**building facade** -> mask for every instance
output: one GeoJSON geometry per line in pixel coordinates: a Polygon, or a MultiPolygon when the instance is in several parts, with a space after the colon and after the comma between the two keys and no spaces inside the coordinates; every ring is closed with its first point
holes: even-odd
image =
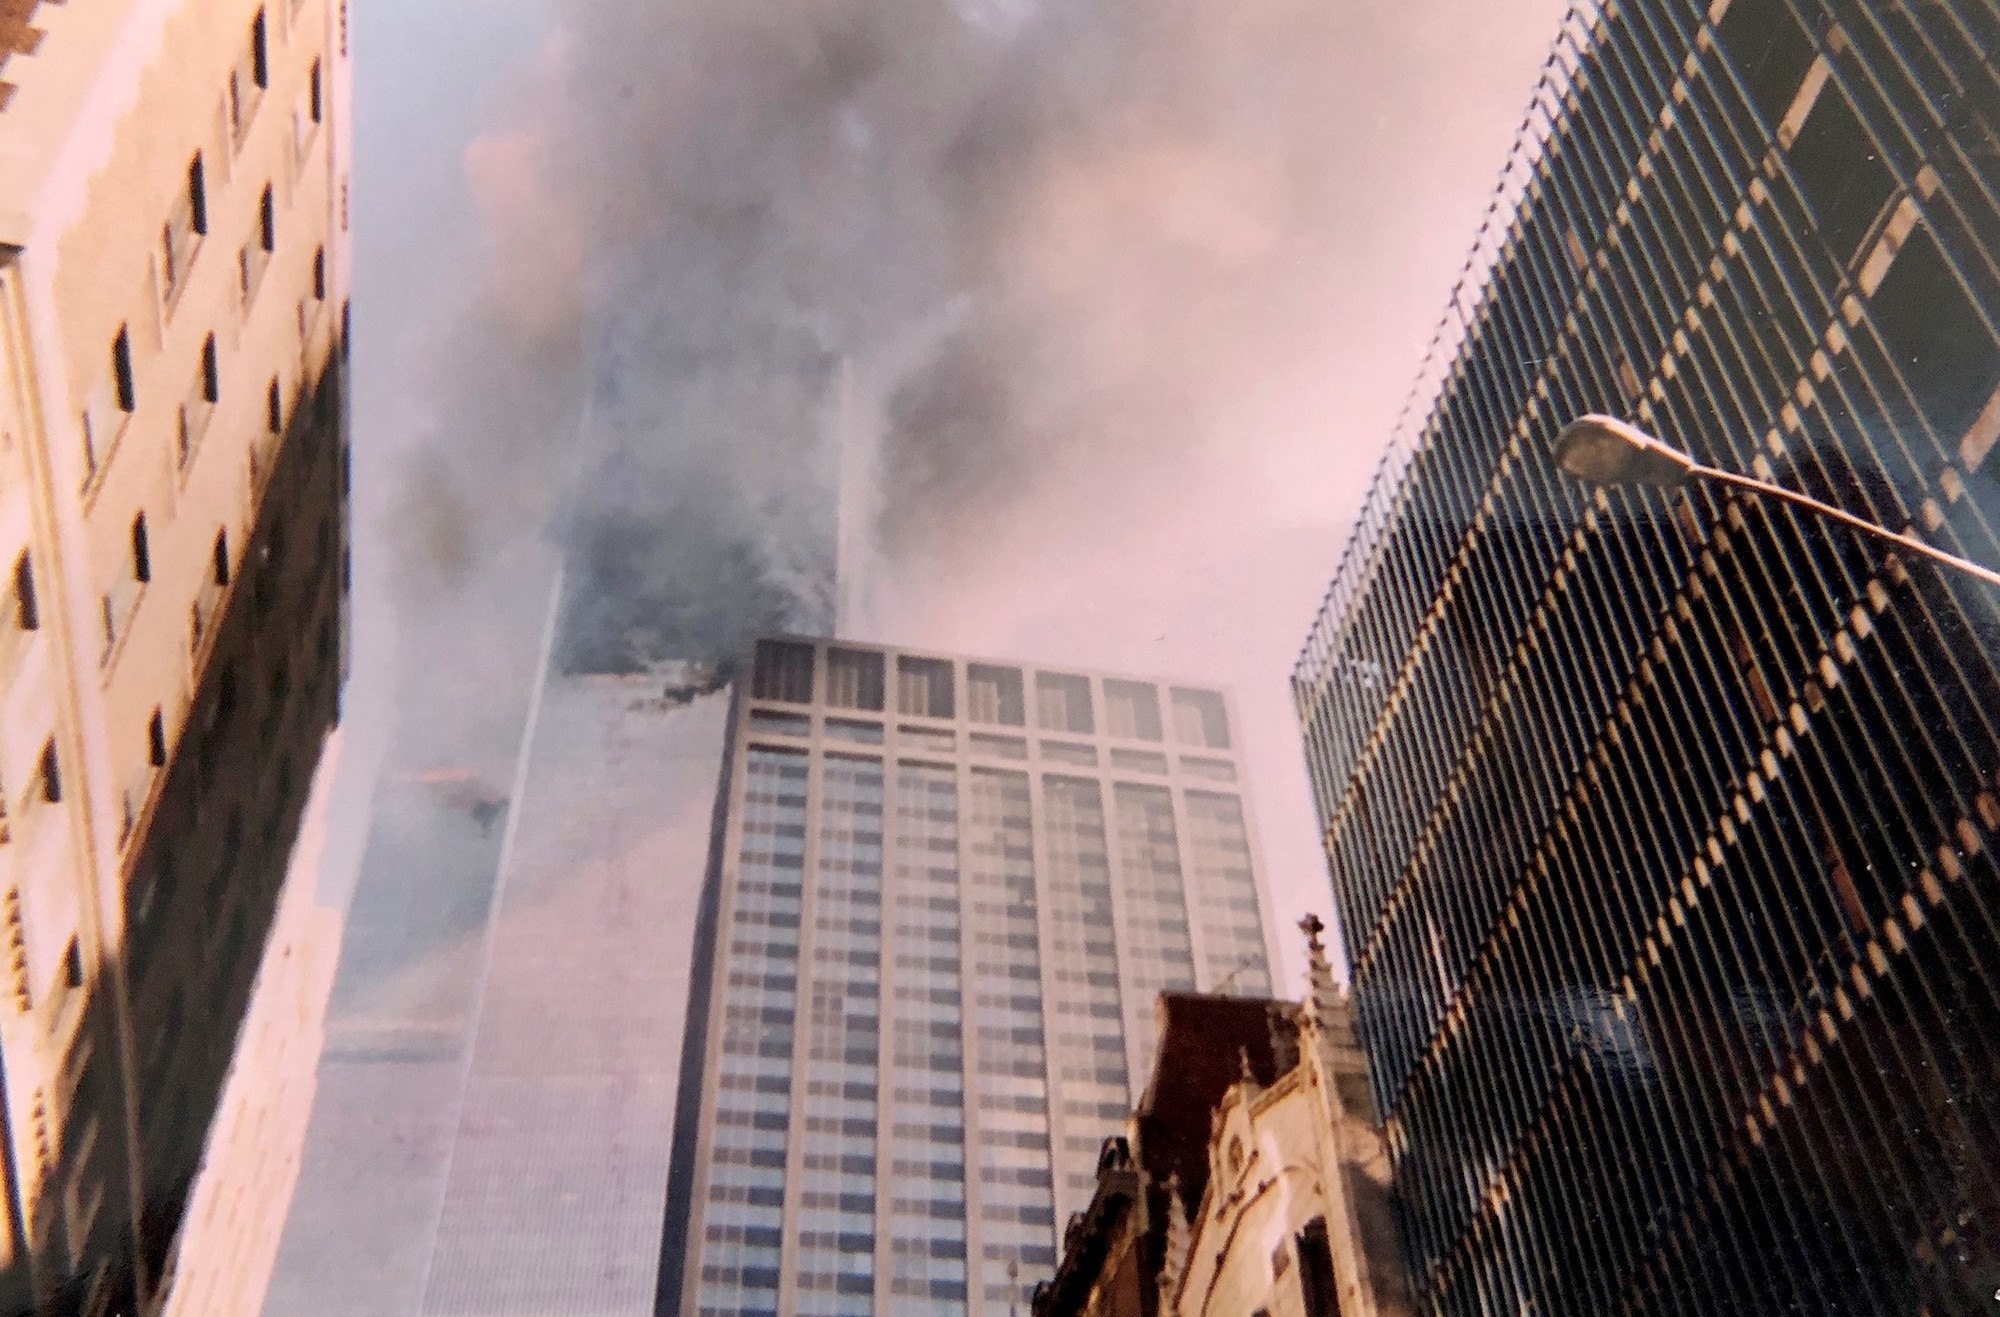
{"type": "Polygon", "coordinates": [[[1393,1158],[1414,1287],[1424,1310],[1442,1313],[1938,1313],[1986,1308],[2000,1281],[2000,911],[1993,846],[2000,841],[2000,603],[1985,586],[1795,510],[1719,487],[1593,491],[1558,473],[1548,447],[1560,425],[1589,410],[1623,415],[1715,465],[1761,475],[1987,563],[1999,562],[2000,333],[2000,85],[1993,56],[2000,15],[1988,1],[1717,0],[1706,6],[1623,0],[1570,14],[1425,377],[1421,409],[1397,438],[1293,679],[1357,1005],[1393,1158]]]}
{"type": "Polygon", "coordinates": [[[1315,995],[1299,1004],[1170,992],[1159,999],[1160,1044],[1151,1081],[1123,1134],[1105,1141],[1093,1200],[1066,1227],[1061,1262],[1034,1296],[1033,1317],[1408,1317],[1410,1308],[1389,1191],[1390,1169],[1346,995],[1336,988],[1318,939],[1319,922],[1306,920],[1315,995]]]}
{"type": "Polygon", "coordinates": [[[346,460],[344,386],[346,6],[330,0],[194,5],[132,0],[104,6],[14,4],[0,20],[0,469],[0,553],[6,573],[0,632],[0,895],[9,948],[0,1025],[7,1213],[0,1234],[0,1309],[135,1313],[168,1290],[183,1216],[272,920],[309,783],[337,709],[345,658],[346,460]]]}
{"type": "Polygon", "coordinates": [[[1101,1140],[1118,1129],[1153,1058],[1153,1000],[1161,990],[1220,989],[1261,997],[1271,990],[1269,947],[1233,717],[1223,693],[1202,687],[799,639],[761,642],[737,697],[697,945],[660,1283],[660,1312],[688,1314],[1009,1313],[1055,1263],[1056,1222],[1090,1201],[1101,1140]]]}
{"type": "Polygon", "coordinates": [[[324,1038],[324,1020],[340,946],[341,912],[315,900],[333,779],[338,769],[340,732],[336,731],[315,775],[306,814],[268,936],[264,954],[187,1206],[172,1281],[160,1317],[255,1317],[263,1305],[299,1170],[324,1038]]]}
{"type": "MultiPolygon", "coordinates": [[[[492,1313],[644,1314],[652,1311],[656,1292],[693,936],[729,703],[723,694],[691,701],[663,698],[658,678],[549,672],[533,706],[488,928],[462,1086],[450,1126],[442,1198],[425,1230],[420,1317],[472,1317],[492,1313]]],[[[325,1241],[336,1256],[352,1246],[352,1237],[325,1241]]]]}
{"type": "MultiPolygon", "coordinates": [[[[1181,1186],[1168,1211],[1159,1276],[1159,1313],[1179,1317],[1219,1317],[1260,1313],[1267,1317],[1409,1317],[1413,1313],[1397,1237],[1389,1155],[1375,1115],[1366,1064],[1353,1029],[1350,999],[1335,986],[1318,938],[1318,920],[1307,918],[1315,996],[1292,1011],[1291,1065],[1268,1079],[1245,1072],[1221,1094],[1211,1113],[1203,1180],[1181,1186]]],[[[1156,1072],[1155,1093],[1197,1063],[1194,1053],[1213,1047],[1200,1033],[1184,1041],[1190,1055],[1181,1066],[1156,1072]]]]}

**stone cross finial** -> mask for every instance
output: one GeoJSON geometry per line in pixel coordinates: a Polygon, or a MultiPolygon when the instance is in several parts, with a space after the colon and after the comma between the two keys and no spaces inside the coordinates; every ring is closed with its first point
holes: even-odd
{"type": "Polygon", "coordinates": [[[1309,913],[1297,925],[1305,933],[1307,942],[1309,987],[1313,1019],[1323,1030],[1329,1026],[1329,1013],[1338,1000],[1338,991],[1321,937],[1326,927],[1317,915],[1309,913]]]}

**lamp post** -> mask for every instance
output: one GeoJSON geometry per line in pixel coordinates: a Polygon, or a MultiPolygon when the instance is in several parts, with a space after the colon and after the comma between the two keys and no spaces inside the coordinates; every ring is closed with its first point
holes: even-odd
{"type": "Polygon", "coordinates": [[[1557,463],[1566,473],[1588,482],[1608,486],[1643,485],[1670,489],[1695,478],[1730,486],[1792,504],[1961,571],[1995,586],[2000,586],[2000,573],[1791,489],[1767,481],[1700,464],[1692,456],[1620,419],[1589,413],[1566,425],[1558,434],[1552,451],[1557,463]]]}

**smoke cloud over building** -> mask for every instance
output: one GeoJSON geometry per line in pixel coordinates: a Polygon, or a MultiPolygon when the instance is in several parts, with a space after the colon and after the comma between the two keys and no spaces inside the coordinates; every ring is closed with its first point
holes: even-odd
{"type": "Polygon", "coordinates": [[[486,215],[487,281],[477,350],[450,349],[441,383],[475,421],[409,482],[409,522],[436,569],[427,585],[447,584],[532,507],[557,526],[571,575],[562,654],[570,667],[628,670],[670,659],[719,659],[758,631],[817,628],[830,614],[836,492],[867,525],[847,531],[879,559],[943,559],[1045,480],[1088,481],[1122,464],[1160,465],[1213,427],[1334,295],[1334,245],[1348,188],[1327,162],[1349,120],[1325,71],[1376,22],[1371,8],[1281,0],[1063,5],[759,0],[735,5],[623,3],[558,6],[558,38],[511,106],[512,123],[476,143],[466,162],[486,215]]]}

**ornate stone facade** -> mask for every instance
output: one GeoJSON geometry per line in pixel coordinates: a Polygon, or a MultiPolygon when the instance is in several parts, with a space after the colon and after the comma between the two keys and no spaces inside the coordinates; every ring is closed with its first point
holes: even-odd
{"type": "Polygon", "coordinates": [[[1125,1136],[1108,1141],[1100,1163],[1098,1192],[1088,1209],[1071,1219],[1057,1276],[1036,1292],[1035,1317],[1403,1317],[1410,1312],[1389,1194],[1390,1169],[1343,992],[1334,985],[1319,941],[1320,925],[1307,920],[1314,994],[1306,1004],[1234,1001],[1188,994],[1161,995],[1161,1039],[1153,1081],[1125,1136]]]}

